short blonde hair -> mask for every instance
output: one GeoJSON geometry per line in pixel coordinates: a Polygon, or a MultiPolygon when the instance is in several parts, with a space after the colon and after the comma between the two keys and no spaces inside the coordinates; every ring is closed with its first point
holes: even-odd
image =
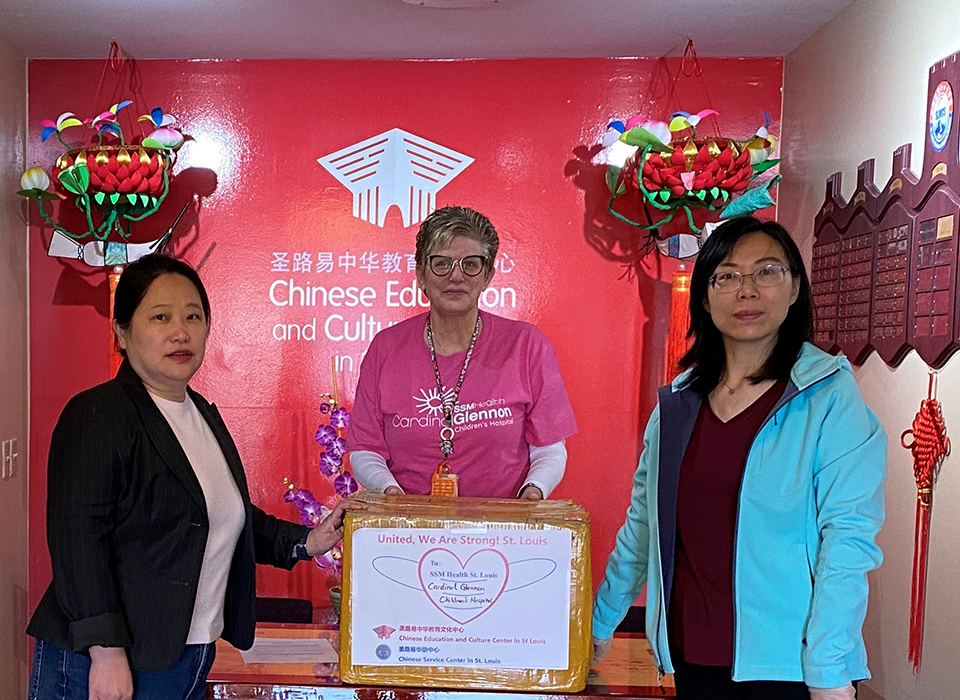
{"type": "Polygon", "coordinates": [[[448,206],[436,210],[423,221],[417,234],[415,256],[417,265],[422,268],[427,266],[429,256],[438,249],[448,245],[454,237],[463,236],[474,240],[481,244],[488,269],[492,268],[499,248],[499,238],[494,226],[486,216],[470,208],[455,206],[448,206]]]}

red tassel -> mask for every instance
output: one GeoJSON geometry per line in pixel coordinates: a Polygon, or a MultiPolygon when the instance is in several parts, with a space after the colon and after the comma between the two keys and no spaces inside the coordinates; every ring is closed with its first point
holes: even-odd
{"type": "Polygon", "coordinates": [[[922,648],[925,614],[925,601],[926,581],[931,513],[932,508],[923,505],[918,497],[917,505],[914,561],[911,598],[911,612],[909,636],[908,659],[912,664],[915,675],[919,675],[922,658],[922,648]]]}
{"type": "Polygon", "coordinates": [[[912,580],[908,659],[912,664],[915,675],[919,675],[921,665],[925,610],[925,598],[931,515],[933,500],[933,487],[943,460],[950,453],[950,441],[946,434],[941,407],[936,398],[935,372],[931,371],[928,389],[928,398],[923,401],[910,429],[901,434],[901,445],[911,450],[914,462],[914,471],[917,493],[914,558],[912,580]],[[909,434],[914,440],[908,445],[906,439],[909,434]]]}
{"type": "Polygon", "coordinates": [[[115,266],[108,275],[110,296],[109,303],[109,311],[110,333],[111,338],[109,358],[110,368],[109,378],[115,377],[123,359],[122,355],[120,354],[119,347],[112,323],[114,310],[114,301],[116,289],[123,267],[115,266]]]}
{"type": "Polygon", "coordinates": [[[681,262],[672,279],[668,339],[665,362],[665,377],[667,382],[672,381],[679,371],[679,361],[687,351],[689,347],[687,336],[690,323],[689,303],[691,274],[687,269],[686,264],[681,262]]]}

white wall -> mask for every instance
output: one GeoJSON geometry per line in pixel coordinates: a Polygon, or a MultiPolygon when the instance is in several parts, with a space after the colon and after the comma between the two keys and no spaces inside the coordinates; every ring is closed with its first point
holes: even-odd
{"type": "MultiPolygon", "coordinates": [[[[856,185],[857,167],[862,160],[876,158],[876,185],[881,189],[890,176],[893,151],[902,144],[913,143],[913,171],[921,170],[926,126],[928,73],[931,64],[960,50],[960,4],[954,0],[857,0],[785,58],[782,134],[784,160],[779,198],[779,220],[796,235],[809,262],[814,220],[824,197],[826,178],[835,171],[843,171],[843,196],[849,200],[856,185]]],[[[865,633],[873,676],[868,686],[888,700],[960,698],[960,560],[955,543],[960,542],[960,355],[954,357],[940,374],[940,392],[947,428],[959,448],[945,461],[935,495],[930,553],[925,641],[922,674],[915,680],[907,656],[916,490],[910,453],[899,445],[900,432],[909,428],[927,388],[927,367],[913,352],[897,369],[889,369],[874,353],[856,374],[866,400],[880,416],[888,436],[887,523],[879,539],[885,555],[884,565],[871,577],[871,597],[865,633]]]]}
{"type": "Polygon", "coordinates": [[[13,476],[0,480],[0,698],[25,698],[29,673],[28,644],[24,629],[27,619],[27,443],[28,360],[27,349],[27,283],[25,200],[16,195],[25,155],[26,68],[24,59],[4,37],[0,35],[0,440],[16,439],[20,455],[14,466],[13,476]]]}

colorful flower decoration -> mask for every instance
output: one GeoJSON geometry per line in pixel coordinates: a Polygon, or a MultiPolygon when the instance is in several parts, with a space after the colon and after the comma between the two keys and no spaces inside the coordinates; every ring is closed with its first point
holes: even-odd
{"type": "Polygon", "coordinates": [[[758,180],[758,176],[777,165],[780,160],[772,158],[777,142],[769,133],[770,117],[764,112],[765,123],[752,138],[744,142],[724,137],[703,137],[697,135],[697,126],[707,117],[718,115],[715,110],[707,109],[695,113],[675,112],[668,123],[648,120],[642,115],[636,115],[625,122],[612,121],[602,139],[603,146],[611,150],[624,144],[630,148],[619,163],[609,158],[607,183],[611,193],[608,209],[618,219],[646,231],[662,253],[677,257],[688,257],[697,252],[706,227],[695,222],[694,210],[707,210],[706,219],[715,221],[754,212],[775,204],[769,191],[779,181],[779,176],[758,180]],[[647,219],[646,224],[631,220],[614,208],[617,197],[638,197],[647,219]],[[678,212],[683,212],[685,220],[673,221],[678,212]],[[693,239],[698,244],[690,246],[685,238],[693,239]],[[670,227],[681,231],[663,234],[670,227]]]}
{"type": "Polygon", "coordinates": [[[138,121],[149,121],[156,127],[142,142],[144,146],[160,149],[174,150],[184,143],[184,135],[172,126],[175,122],[175,118],[169,114],[165,114],[160,107],[155,107],[150,114],[140,116],[138,121]]]}
{"type": "Polygon", "coordinates": [[[62,131],[67,128],[74,126],[79,126],[83,123],[76,118],[74,113],[70,112],[65,112],[54,122],[51,120],[45,120],[41,121],[41,142],[45,142],[50,136],[56,133],[59,139],[62,131]]]}
{"type": "MultiPolygon", "coordinates": [[[[150,136],[127,144],[118,117],[119,112],[132,103],[129,99],[113,104],[109,109],[81,122],[72,112],[64,112],[56,121],[43,120],[40,140],[45,141],[54,134],[66,150],[56,161],[49,179],[53,181],[55,193],[48,192],[46,187],[22,186],[19,195],[36,198],[41,215],[58,232],[74,240],[79,240],[90,236],[103,242],[114,232],[124,239],[131,235],[130,225],[155,213],[167,195],[177,150],[184,141],[184,136],[171,126],[175,120],[157,107],[148,118],[158,127],[150,136]],[[43,201],[53,199],[71,200],[85,215],[87,230],[76,234],[58,224],[44,207],[43,201]],[[71,146],[60,137],[64,129],[85,124],[96,132],[98,139],[71,146]],[[104,144],[104,137],[118,138],[120,144],[104,144]]],[[[35,172],[28,179],[33,183],[41,182],[35,172]]]]}
{"type": "Polygon", "coordinates": [[[60,198],[57,195],[47,191],[50,184],[50,178],[42,168],[34,167],[25,171],[21,177],[20,184],[21,188],[18,192],[19,195],[27,197],[35,197],[48,200],[56,200],[60,198]]]}
{"type": "MultiPolygon", "coordinates": [[[[321,414],[327,417],[327,422],[319,425],[315,434],[315,439],[322,449],[319,460],[319,470],[324,477],[333,479],[333,488],[339,498],[345,498],[359,490],[359,485],[350,472],[344,469],[344,460],[346,452],[344,433],[349,423],[350,415],[347,410],[339,406],[336,398],[330,395],[322,395],[319,407],[321,414]]],[[[312,527],[321,521],[331,511],[316,500],[311,492],[305,489],[299,489],[285,479],[287,490],[284,496],[284,501],[291,503],[298,509],[302,523],[312,527]]],[[[336,574],[340,574],[342,563],[342,542],[329,552],[314,559],[318,567],[330,570],[336,574]]],[[[159,116],[154,109],[154,117],[159,116]]]]}
{"type": "Polygon", "coordinates": [[[102,142],[102,136],[109,134],[119,137],[123,145],[123,133],[118,121],[117,115],[120,109],[121,109],[133,103],[128,100],[112,105],[109,110],[101,113],[97,116],[83,121],[96,131],[102,142]]]}

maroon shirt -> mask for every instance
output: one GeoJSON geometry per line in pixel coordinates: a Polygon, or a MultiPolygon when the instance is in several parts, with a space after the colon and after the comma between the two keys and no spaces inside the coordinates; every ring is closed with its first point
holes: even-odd
{"type": "Polygon", "coordinates": [[[748,454],[755,437],[786,388],[786,380],[776,383],[746,409],[725,423],[715,415],[707,399],[703,401],[680,468],[677,510],[677,533],[675,553],[675,568],[668,614],[668,634],[672,648],[679,649],[685,662],[704,665],[732,666],[734,630],[733,589],[733,556],[736,521],[740,485],[748,454]]]}

